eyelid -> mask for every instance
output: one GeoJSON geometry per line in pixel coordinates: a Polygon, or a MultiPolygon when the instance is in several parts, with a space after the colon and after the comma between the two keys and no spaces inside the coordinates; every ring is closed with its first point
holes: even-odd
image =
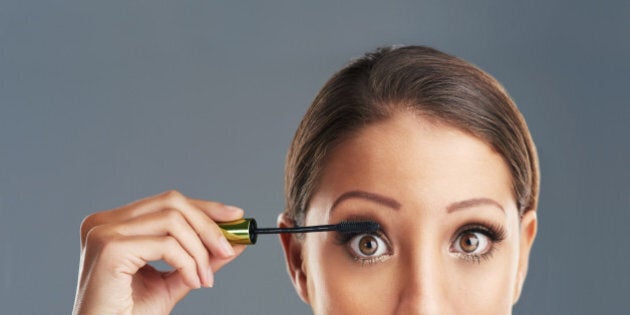
{"type": "Polygon", "coordinates": [[[461,237],[464,232],[475,232],[484,234],[489,240],[489,248],[486,252],[479,254],[468,254],[460,252],[453,252],[456,254],[462,259],[468,261],[466,262],[480,263],[481,259],[490,259],[499,246],[500,242],[506,238],[506,231],[502,225],[491,222],[476,221],[463,225],[455,232],[450,241],[449,250],[453,247],[456,241],[461,237]]]}
{"type": "Polygon", "coordinates": [[[374,235],[374,233],[361,233],[363,234],[358,234],[349,241],[346,245],[351,252],[355,259],[366,260],[370,260],[378,258],[384,256],[390,255],[390,246],[387,241],[385,237],[374,235]],[[360,248],[354,248],[356,247],[360,247],[360,241],[367,236],[371,237],[376,240],[378,246],[383,246],[383,248],[377,247],[377,252],[383,252],[378,254],[368,255],[362,253],[360,248]]]}
{"type": "Polygon", "coordinates": [[[334,232],[335,234],[335,238],[337,242],[338,245],[344,245],[348,243],[348,242],[358,236],[363,235],[370,235],[375,236],[381,238],[387,243],[388,247],[392,248],[391,247],[389,243],[389,241],[382,230],[383,229],[380,229],[374,232],[355,233],[351,232],[350,233],[344,232],[334,232]]]}
{"type": "Polygon", "coordinates": [[[451,238],[450,243],[452,244],[463,232],[470,231],[477,231],[486,234],[492,241],[497,243],[505,239],[507,235],[505,228],[501,225],[493,222],[479,221],[474,221],[465,224],[458,228],[451,238]]]}
{"type": "Polygon", "coordinates": [[[481,244],[485,245],[488,248],[483,248],[485,252],[477,253],[476,252],[479,247],[475,248],[475,251],[471,252],[466,252],[461,246],[461,238],[465,235],[462,232],[455,240],[450,247],[454,247],[456,249],[456,253],[467,256],[483,256],[491,251],[496,242],[492,240],[490,236],[485,233],[481,231],[473,230],[468,230],[464,233],[470,233],[475,235],[479,234],[479,236],[483,239],[479,239],[478,247],[481,244]]]}
{"type": "Polygon", "coordinates": [[[381,227],[380,229],[374,232],[360,233],[350,233],[334,232],[335,236],[336,244],[344,247],[344,249],[355,261],[364,265],[380,262],[392,256],[394,251],[392,244],[385,232],[381,223],[373,217],[357,216],[353,216],[344,220],[348,221],[363,221],[367,220],[377,222],[381,227]],[[361,236],[363,235],[371,235],[377,237],[382,240],[386,247],[386,252],[378,256],[370,256],[364,257],[357,255],[351,247],[351,241],[357,237],[361,236]]]}
{"type": "Polygon", "coordinates": [[[369,233],[358,233],[347,242],[344,245],[349,255],[353,258],[355,262],[359,263],[364,266],[376,263],[383,262],[392,256],[392,248],[391,243],[385,235],[380,231],[369,233]],[[356,238],[363,236],[364,235],[370,235],[379,238],[383,242],[386,247],[384,253],[376,256],[364,256],[356,252],[352,246],[356,238]]]}

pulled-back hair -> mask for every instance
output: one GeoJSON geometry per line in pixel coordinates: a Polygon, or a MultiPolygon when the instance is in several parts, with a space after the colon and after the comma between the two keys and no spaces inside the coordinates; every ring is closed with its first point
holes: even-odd
{"type": "Polygon", "coordinates": [[[286,214],[298,225],[302,225],[310,200],[318,187],[319,179],[328,157],[336,145],[367,125],[390,117],[397,111],[406,110],[459,129],[481,139],[501,155],[509,168],[511,175],[513,192],[519,214],[536,208],[539,194],[539,169],[536,149],[523,116],[500,83],[488,74],[467,62],[429,47],[419,46],[403,46],[377,49],[352,62],[334,75],[321,89],[299,125],[288,152],[285,171],[285,182],[286,214]]]}

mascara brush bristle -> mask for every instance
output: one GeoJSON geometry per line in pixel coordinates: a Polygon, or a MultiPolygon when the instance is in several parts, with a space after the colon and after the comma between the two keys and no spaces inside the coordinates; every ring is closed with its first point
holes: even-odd
{"type": "Polygon", "coordinates": [[[380,227],[378,223],[370,221],[363,221],[359,222],[353,221],[344,221],[336,225],[336,231],[344,233],[357,233],[376,232],[380,227]]]}

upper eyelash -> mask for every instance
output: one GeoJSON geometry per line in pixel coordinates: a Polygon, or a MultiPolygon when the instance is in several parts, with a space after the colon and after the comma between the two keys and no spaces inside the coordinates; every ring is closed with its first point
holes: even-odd
{"type": "MultiPolygon", "coordinates": [[[[501,225],[490,222],[477,221],[477,222],[468,223],[458,229],[450,243],[453,243],[463,232],[478,232],[487,236],[491,241],[490,249],[486,253],[480,254],[464,254],[460,253],[459,256],[466,261],[479,264],[481,263],[481,259],[487,260],[491,258],[497,248],[497,245],[506,238],[507,234],[505,229],[501,225]]],[[[375,231],[377,232],[359,233],[345,233],[335,232],[335,240],[338,245],[345,245],[356,236],[364,234],[377,236],[383,239],[391,249],[391,247],[382,230],[375,231]]],[[[355,260],[363,265],[379,262],[383,257],[378,257],[364,258],[353,256],[355,260]]]]}
{"type": "Polygon", "coordinates": [[[341,232],[335,232],[335,238],[337,242],[338,245],[342,245],[347,244],[350,240],[359,235],[364,235],[362,234],[377,236],[383,238],[383,231],[379,229],[378,231],[374,232],[363,232],[357,233],[353,232],[349,233],[341,232]]]}
{"type": "Polygon", "coordinates": [[[383,261],[386,257],[391,255],[391,246],[389,242],[385,236],[383,231],[384,230],[380,229],[374,232],[354,233],[348,233],[336,232],[335,237],[336,243],[341,246],[349,247],[348,244],[352,239],[360,235],[372,235],[381,238],[386,244],[389,249],[389,253],[375,257],[360,257],[353,254],[350,254],[354,260],[356,262],[361,264],[361,266],[365,266],[383,261]]]}
{"type": "MultiPolygon", "coordinates": [[[[381,225],[381,228],[375,232],[359,233],[349,233],[335,232],[335,238],[338,245],[342,245],[347,243],[353,238],[358,235],[367,234],[376,236],[383,237],[384,233],[381,225]]],[[[357,215],[348,217],[344,220],[345,222],[364,221],[371,221],[378,222],[372,218],[361,216],[355,216],[357,215]]]]}
{"type": "Polygon", "coordinates": [[[472,223],[469,223],[458,229],[451,243],[458,239],[463,232],[478,232],[487,236],[491,241],[490,249],[486,253],[480,254],[465,254],[459,253],[459,256],[466,261],[479,264],[482,259],[487,260],[491,258],[497,248],[497,245],[506,238],[507,234],[505,229],[500,225],[488,222],[476,222],[472,223]]]}
{"type": "Polygon", "coordinates": [[[475,222],[471,222],[464,225],[457,230],[452,238],[451,243],[454,242],[457,237],[464,232],[479,232],[484,234],[490,238],[493,242],[499,242],[505,239],[507,235],[506,230],[500,225],[492,222],[476,221],[475,222]]]}

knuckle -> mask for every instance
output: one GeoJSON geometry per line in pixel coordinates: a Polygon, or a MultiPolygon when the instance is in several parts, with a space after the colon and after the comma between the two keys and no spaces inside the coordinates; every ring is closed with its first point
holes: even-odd
{"type": "Polygon", "coordinates": [[[224,237],[224,235],[221,229],[218,225],[214,224],[212,224],[214,225],[210,228],[211,234],[214,240],[218,240],[219,238],[224,237]]]}
{"type": "Polygon", "coordinates": [[[209,250],[202,249],[202,250],[197,253],[197,251],[194,255],[195,259],[196,259],[203,264],[209,264],[210,260],[210,255],[208,251],[209,250]]]}
{"type": "Polygon", "coordinates": [[[99,248],[102,250],[110,244],[111,244],[112,239],[108,237],[110,233],[107,233],[107,229],[101,225],[102,226],[96,226],[92,228],[87,232],[86,239],[86,247],[99,248]]]}
{"type": "Polygon", "coordinates": [[[194,259],[190,256],[185,256],[184,262],[185,266],[191,270],[196,270],[196,267],[197,265],[194,259]]]}
{"type": "Polygon", "coordinates": [[[171,190],[167,191],[161,195],[161,199],[164,205],[174,208],[183,209],[184,205],[187,203],[187,199],[183,194],[176,190],[171,190]]]}
{"type": "Polygon", "coordinates": [[[113,237],[107,237],[101,239],[100,243],[98,244],[99,248],[104,257],[114,257],[118,256],[125,251],[122,248],[124,243],[125,243],[122,239],[113,237]]]}
{"type": "Polygon", "coordinates": [[[173,208],[165,208],[162,212],[165,218],[168,222],[180,222],[183,218],[181,212],[173,208]]]}
{"type": "Polygon", "coordinates": [[[163,241],[165,247],[170,248],[174,248],[179,247],[179,243],[178,242],[174,237],[170,236],[166,237],[165,237],[163,241]]]}
{"type": "Polygon", "coordinates": [[[190,252],[191,256],[195,257],[196,259],[201,260],[209,259],[210,255],[209,248],[206,248],[206,247],[200,239],[199,241],[193,242],[186,249],[190,252]]]}
{"type": "Polygon", "coordinates": [[[80,231],[82,238],[85,238],[90,230],[96,225],[98,213],[94,213],[87,216],[83,219],[80,225],[80,231]]]}
{"type": "Polygon", "coordinates": [[[168,202],[174,202],[172,201],[178,202],[185,198],[183,194],[176,190],[168,190],[161,194],[162,199],[163,199],[168,202]]]}

